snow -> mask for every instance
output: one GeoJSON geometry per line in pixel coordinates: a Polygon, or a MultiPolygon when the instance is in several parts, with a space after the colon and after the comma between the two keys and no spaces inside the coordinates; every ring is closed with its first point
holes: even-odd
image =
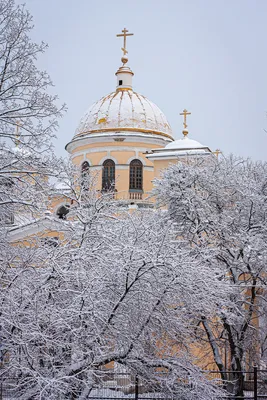
{"type": "Polygon", "coordinates": [[[135,128],[165,133],[172,136],[172,130],[165,116],[157,106],[146,98],[146,97],[131,90],[125,90],[110,93],[92,105],[82,118],[78,127],[75,135],[90,131],[99,131],[106,129],[135,128]]]}
{"type": "Polygon", "coordinates": [[[55,185],[55,189],[57,190],[61,190],[65,191],[66,190],[70,190],[71,184],[70,182],[58,181],[55,185]]]}
{"type": "Polygon", "coordinates": [[[165,149],[187,149],[185,150],[191,149],[195,149],[206,148],[208,147],[201,144],[195,140],[184,137],[184,138],[176,140],[170,143],[165,146],[165,149]]]}
{"type": "Polygon", "coordinates": [[[31,156],[31,152],[29,150],[24,147],[23,148],[19,147],[13,147],[12,150],[13,153],[18,155],[22,157],[27,157],[31,156]]]}
{"type": "Polygon", "coordinates": [[[201,144],[195,140],[184,137],[184,138],[173,141],[167,144],[165,148],[155,149],[151,151],[153,152],[145,157],[152,160],[156,159],[165,158],[174,158],[178,156],[199,155],[208,155],[212,154],[208,147],[201,144]]]}
{"type": "Polygon", "coordinates": [[[181,151],[174,151],[149,154],[146,157],[150,159],[154,159],[165,158],[181,156],[194,155],[199,155],[201,152],[201,155],[204,155],[211,154],[209,153],[203,149],[197,150],[193,150],[187,149],[189,150],[181,151]]]}
{"type": "MultiPolygon", "coordinates": [[[[112,390],[108,388],[106,389],[96,389],[92,390],[88,398],[92,398],[111,399],[134,399],[135,397],[135,393],[127,394],[121,391],[116,390],[112,390]]],[[[139,398],[147,398],[164,399],[164,395],[160,393],[141,393],[143,394],[139,394],[139,398]]]]}

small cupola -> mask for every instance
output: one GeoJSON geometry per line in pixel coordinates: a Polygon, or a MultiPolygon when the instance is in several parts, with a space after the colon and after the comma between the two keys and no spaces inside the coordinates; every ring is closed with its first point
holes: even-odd
{"type": "Polygon", "coordinates": [[[134,74],[129,67],[122,65],[124,66],[120,67],[116,73],[117,79],[117,85],[116,90],[119,90],[128,89],[132,90],[132,78],[134,74]]]}
{"type": "Polygon", "coordinates": [[[117,85],[116,90],[132,90],[132,78],[134,74],[132,71],[126,64],[128,62],[128,58],[127,56],[128,52],[126,49],[126,38],[133,35],[132,33],[128,33],[128,31],[125,27],[123,31],[122,29],[122,34],[117,34],[117,37],[123,37],[124,39],[124,44],[122,49],[123,53],[121,60],[123,64],[118,70],[115,75],[117,76],[117,85]]]}

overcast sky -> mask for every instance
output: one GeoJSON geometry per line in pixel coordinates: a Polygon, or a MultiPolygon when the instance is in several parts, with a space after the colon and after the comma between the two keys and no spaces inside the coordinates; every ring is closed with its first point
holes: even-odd
{"type": "Polygon", "coordinates": [[[116,35],[125,27],[135,34],[128,39],[129,65],[135,74],[133,83],[134,89],[159,106],[171,124],[175,139],[182,136],[182,118],[179,114],[185,107],[193,113],[188,119],[189,136],[214,150],[218,148],[225,152],[267,161],[267,121],[266,117],[267,105],[267,0],[27,0],[23,0],[34,19],[35,26],[32,36],[35,41],[46,41],[50,48],[38,61],[39,68],[49,71],[61,102],[67,102],[68,112],[60,122],[56,151],[58,155],[65,155],[64,145],[71,140],[82,115],[91,104],[115,89],[116,85],[115,73],[120,64],[122,42],[116,35]]]}

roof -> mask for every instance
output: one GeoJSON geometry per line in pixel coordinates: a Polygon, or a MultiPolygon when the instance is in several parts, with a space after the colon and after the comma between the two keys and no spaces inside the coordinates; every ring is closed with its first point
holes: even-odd
{"type": "Polygon", "coordinates": [[[75,137],[82,135],[99,132],[133,130],[153,133],[167,135],[172,139],[172,131],[167,119],[161,110],[152,102],[142,95],[135,92],[130,89],[123,90],[118,90],[105,96],[91,106],[81,120],[75,133],[75,137]]]}
{"type": "Polygon", "coordinates": [[[152,153],[147,155],[146,157],[151,160],[164,158],[167,159],[171,159],[183,156],[209,155],[213,153],[211,151],[208,146],[203,145],[196,141],[185,136],[181,139],[176,140],[167,144],[165,148],[157,149],[152,150],[152,153]]]}

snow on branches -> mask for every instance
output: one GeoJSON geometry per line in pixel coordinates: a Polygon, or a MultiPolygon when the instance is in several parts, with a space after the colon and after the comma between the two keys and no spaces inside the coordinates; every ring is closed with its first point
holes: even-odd
{"type": "Polygon", "coordinates": [[[52,83],[50,77],[46,72],[37,70],[36,63],[37,57],[44,52],[47,46],[44,43],[38,44],[32,42],[29,35],[32,28],[32,18],[28,11],[22,6],[16,6],[14,0],[0,0],[0,136],[1,140],[6,139],[11,139],[14,143],[18,141],[36,151],[46,146],[50,147],[50,139],[57,125],[57,120],[62,114],[64,107],[58,107],[56,104],[57,97],[48,93],[52,83]],[[19,137],[17,137],[16,126],[18,125],[19,129],[19,137]]]}
{"type": "Polygon", "coordinates": [[[229,313],[228,307],[223,307],[217,314],[218,320],[209,320],[204,314],[200,324],[204,329],[203,340],[208,340],[210,344],[216,364],[221,371],[230,368],[234,370],[241,370],[246,367],[247,363],[259,362],[259,354],[256,349],[259,344],[259,335],[256,329],[261,313],[261,304],[266,287],[267,243],[267,226],[266,222],[267,212],[267,164],[232,157],[204,162],[201,158],[178,163],[164,172],[163,179],[157,181],[155,191],[160,205],[164,205],[168,207],[170,219],[176,223],[176,229],[179,234],[195,250],[197,259],[204,259],[213,268],[219,269],[221,278],[227,282],[232,291],[230,296],[225,299],[230,299],[237,307],[229,313]],[[227,360],[222,361],[220,349],[226,344],[229,355],[227,360]],[[233,311],[237,319],[233,320],[233,311]]]}
{"type": "Polygon", "coordinates": [[[218,278],[217,272],[207,264],[203,265],[187,249],[177,245],[173,235],[173,225],[166,220],[165,213],[148,210],[132,214],[124,210],[105,194],[101,195],[93,189],[81,192],[73,179],[69,188],[74,204],[68,215],[68,220],[62,222],[64,237],[59,245],[43,247],[39,242],[33,247],[16,249],[16,261],[21,260],[15,268],[5,268],[2,278],[4,288],[1,292],[2,312],[1,318],[2,330],[2,343],[10,357],[4,373],[18,377],[21,399],[36,395],[51,399],[74,395],[81,399],[87,396],[93,388],[94,373],[112,364],[115,369],[119,366],[132,374],[136,374],[165,393],[172,393],[188,399],[218,399],[221,392],[219,388],[206,378],[198,367],[194,365],[189,349],[194,342],[194,332],[197,322],[202,315],[212,317],[216,313],[219,299],[225,296],[226,284],[218,278]]]}

